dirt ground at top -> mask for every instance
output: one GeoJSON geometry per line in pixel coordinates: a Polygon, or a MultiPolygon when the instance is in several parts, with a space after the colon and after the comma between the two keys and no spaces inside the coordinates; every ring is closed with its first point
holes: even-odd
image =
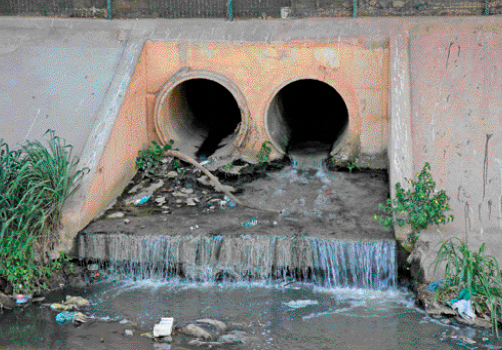
{"type": "Polygon", "coordinates": [[[235,235],[243,234],[256,235],[305,236],[346,240],[368,240],[395,239],[392,232],[384,230],[374,218],[375,214],[381,215],[377,205],[385,202],[389,195],[388,177],[385,170],[360,169],[356,168],[350,172],[347,168],[330,166],[316,168],[298,164],[293,167],[288,159],[258,165],[248,164],[238,160],[219,167],[214,173],[223,185],[231,186],[234,196],[244,203],[256,207],[281,211],[280,214],[241,206],[235,203],[223,193],[215,192],[208,179],[194,166],[185,166],[174,171],[172,164],[167,161],[150,176],[140,172],[133,179],[113,205],[81,232],[88,233],[120,233],[142,235],[235,235]],[[149,198],[144,204],[136,204],[143,198],[149,198]]]}

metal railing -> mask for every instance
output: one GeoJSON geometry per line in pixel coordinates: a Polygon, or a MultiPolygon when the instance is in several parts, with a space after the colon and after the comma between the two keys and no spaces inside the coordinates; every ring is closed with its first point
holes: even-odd
{"type": "Polygon", "coordinates": [[[225,18],[230,20],[252,18],[270,18],[337,17],[422,16],[446,16],[491,15],[502,14],[502,0],[397,0],[65,0],[0,0],[0,15],[22,15],[100,18],[225,18]]]}

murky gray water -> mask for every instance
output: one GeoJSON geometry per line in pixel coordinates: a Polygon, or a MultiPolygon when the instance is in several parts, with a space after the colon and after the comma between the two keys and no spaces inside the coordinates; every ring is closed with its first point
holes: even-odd
{"type": "MultiPolygon", "coordinates": [[[[276,349],[280,350],[321,349],[480,349],[487,348],[485,344],[468,345],[457,340],[440,341],[440,333],[456,331],[478,340],[490,334],[466,327],[459,328],[439,323],[414,306],[413,296],[408,291],[394,289],[383,291],[356,289],[331,289],[319,288],[311,284],[295,283],[286,286],[269,282],[209,283],[183,282],[177,279],[136,281],[115,276],[95,284],[93,293],[88,296],[92,304],[83,311],[103,321],[108,320],[119,321],[125,319],[135,322],[142,331],[151,331],[161,317],[174,317],[176,321],[186,321],[208,317],[222,320],[234,328],[246,332],[248,338],[246,344],[221,346],[222,349],[276,349]]],[[[83,333],[73,326],[59,326],[53,321],[56,313],[43,308],[35,308],[30,310],[16,310],[18,317],[3,318],[0,323],[3,348],[56,349],[153,349],[153,342],[145,338],[143,342],[123,336],[123,343],[100,343],[99,331],[83,333]]],[[[171,345],[171,349],[176,350],[201,348],[188,345],[186,341],[171,345]]]]}
{"type": "MultiPolygon", "coordinates": [[[[249,342],[240,347],[246,349],[425,349],[480,348],[466,344],[440,341],[439,334],[444,331],[450,332],[453,327],[440,324],[415,307],[412,295],[407,291],[400,290],[372,291],[360,289],[322,289],[309,284],[295,283],[285,287],[268,283],[204,284],[184,283],[174,280],[169,283],[150,281],[127,281],[104,282],[99,285],[98,290],[92,297],[93,305],[89,310],[96,315],[132,319],[149,329],[163,317],[173,317],[179,321],[187,321],[199,318],[215,318],[237,326],[249,335],[249,342]]],[[[482,336],[479,332],[465,328],[465,332],[471,336],[482,336]]]]}

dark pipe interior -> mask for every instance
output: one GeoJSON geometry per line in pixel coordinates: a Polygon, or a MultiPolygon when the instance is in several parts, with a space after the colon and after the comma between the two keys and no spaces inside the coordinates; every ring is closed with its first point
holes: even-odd
{"type": "Polygon", "coordinates": [[[287,129],[290,131],[289,142],[286,149],[286,153],[305,146],[314,144],[322,147],[323,146],[330,150],[337,139],[344,131],[348,123],[348,110],[342,98],[335,89],[326,83],[309,79],[296,81],[287,85],[278,93],[277,97],[287,129]]]}
{"type": "Polygon", "coordinates": [[[191,127],[196,129],[204,138],[196,153],[196,158],[207,157],[213,154],[216,150],[224,146],[222,141],[236,130],[241,120],[241,115],[239,107],[232,94],[222,85],[211,80],[205,79],[193,79],[181,83],[182,93],[185,97],[188,108],[193,117],[191,127]]]}

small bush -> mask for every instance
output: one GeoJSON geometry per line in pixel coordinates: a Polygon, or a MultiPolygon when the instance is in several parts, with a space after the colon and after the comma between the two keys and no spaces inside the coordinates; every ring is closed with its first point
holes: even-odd
{"type": "Polygon", "coordinates": [[[492,325],[492,329],[498,338],[498,321],[502,319],[502,274],[499,268],[497,260],[494,257],[485,255],[485,244],[483,243],[477,252],[470,251],[464,241],[457,238],[453,238],[442,243],[436,259],[435,270],[440,263],[446,261],[445,272],[445,280],[436,291],[436,299],[445,302],[451,298],[455,298],[461,290],[466,289],[475,305],[476,310],[491,317],[492,325]]]}
{"type": "Polygon", "coordinates": [[[413,247],[418,237],[419,232],[425,229],[430,225],[437,225],[444,224],[455,219],[453,215],[446,217],[444,213],[451,210],[448,203],[449,199],[444,190],[436,192],[435,187],[435,183],[430,172],[430,164],[426,162],[421,172],[416,174],[417,180],[408,179],[408,183],[413,187],[405,191],[402,187],[400,182],[396,182],[396,194],[394,199],[387,199],[387,205],[379,204],[379,209],[391,216],[381,216],[375,215],[375,219],[386,228],[390,228],[396,225],[401,226],[411,224],[412,231],[408,234],[408,238],[413,247]],[[397,214],[394,220],[392,214],[397,214]]]}
{"type": "Polygon", "coordinates": [[[43,135],[48,137],[48,147],[37,141],[28,141],[16,150],[10,150],[8,144],[0,141],[0,275],[12,284],[14,292],[32,292],[43,287],[38,280],[51,271],[45,268],[50,262],[35,262],[35,245],[38,253],[52,249],[57,242],[62,210],[65,201],[77,190],[79,181],[89,169],[74,170],[79,162],[77,157],[72,157],[72,146],[68,145],[50,129],[43,135]]]}

